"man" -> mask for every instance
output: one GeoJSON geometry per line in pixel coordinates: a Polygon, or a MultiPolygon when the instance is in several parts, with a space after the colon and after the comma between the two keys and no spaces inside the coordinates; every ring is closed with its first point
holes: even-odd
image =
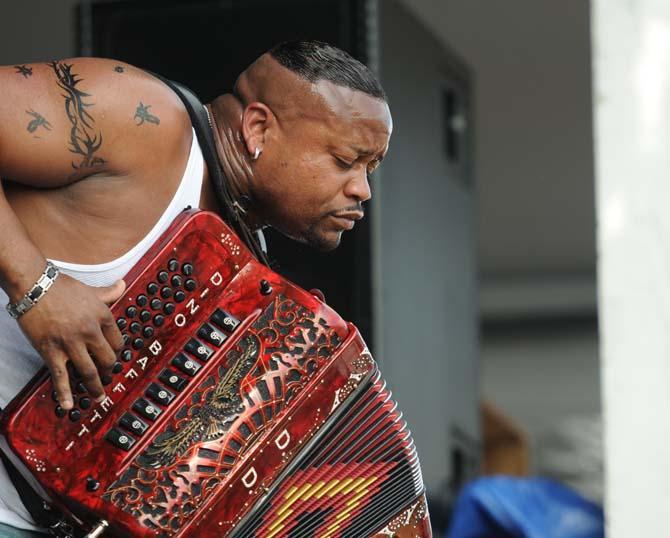
{"type": "MultiPolygon", "coordinates": [[[[200,208],[222,213],[182,102],[165,84],[143,71],[113,60],[77,58],[40,64],[0,67],[0,287],[0,299],[16,306],[35,285],[51,259],[62,271],[45,294],[15,321],[4,315],[0,324],[0,405],[4,406],[32,376],[43,360],[51,371],[59,404],[65,412],[72,407],[67,364],[77,369],[90,396],[99,400],[105,397],[101,378],[109,372],[123,343],[108,306],[124,292],[123,272],[149,248],[152,239],[169,224],[167,217],[195,189],[195,202],[200,208]]],[[[368,177],[385,155],[393,125],[383,89],[367,68],[342,51],[319,42],[284,43],[261,56],[238,77],[233,94],[222,95],[208,105],[219,157],[233,196],[249,227],[273,226],[288,236],[323,250],[336,248],[342,233],[363,216],[362,203],[371,198],[368,177]]],[[[0,477],[0,522],[24,529],[34,528],[4,473],[0,477]]]]}

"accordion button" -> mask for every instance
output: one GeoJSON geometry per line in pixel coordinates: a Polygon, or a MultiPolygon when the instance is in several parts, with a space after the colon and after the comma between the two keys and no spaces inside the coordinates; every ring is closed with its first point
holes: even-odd
{"type": "Polygon", "coordinates": [[[86,487],[87,491],[92,492],[96,491],[98,490],[100,486],[100,482],[94,479],[93,477],[89,476],[86,480],[86,487]]]}
{"type": "Polygon", "coordinates": [[[142,348],[144,344],[143,340],[141,338],[137,338],[135,339],[134,339],[132,344],[133,348],[138,349],[142,348]]]}
{"type": "Polygon", "coordinates": [[[140,296],[139,294],[136,300],[138,306],[141,307],[145,307],[148,302],[148,297],[142,294],[140,296]]]}
{"type": "Polygon", "coordinates": [[[105,439],[112,444],[117,447],[127,451],[134,445],[135,441],[132,437],[128,435],[121,430],[117,428],[113,428],[106,434],[105,439]]]}
{"type": "Polygon", "coordinates": [[[151,300],[150,305],[153,310],[158,310],[162,308],[163,304],[161,300],[157,298],[155,298],[151,300]]]}
{"type": "Polygon", "coordinates": [[[106,386],[110,384],[113,380],[113,379],[111,375],[104,375],[100,377],[102,385],[106,386]]]}
{"type": "Polygon", "coordinates": [[[160,283],[164,283],[168,281],[169,277],[169,273],[168,272],[163,270],[164,271],[160,271],[157,275],[157,279],[160,283]]]}
{"type": "Polygon", "coordinates": [[[57,391],[53,390],[51,393],[51,397],[54,402],[58,402],[58,395],[57,391]]]}
{"type": "Polygon", "coordinates": [[[66,413],[66,410],[59,405],[57,407],[56,405],[55,412],[56,416],[60,418],[64,417],[66,413]]]}
{"type": "Polygon", "coordinates": [[[151,319],[151,312],[148,310],[143,310],[140,314],[140,320],[145,323],[151,319]]]}
{"type": "Polygon", "coordinates": [[[154,333],[154,328],[150,326],[145,326],[142,332],[142,333],[145,338],[150,338],[154,333]]]}
{"type": "Polygon", "coordinates": [[[147,292],[149,295],[153,295],[158,292],[159,288],[158,284],[154,282],[150,282],[147,286],[147,292]]]}
{"type": "Polygon", "coordinates": [[[147,401],[143,398],[139,398],[133,405],[133,409],[141,415],[146,418],[153,421],[161,414],[161,410],[147,401]]]}
{"type": "Polygon", "coordinates": [[[236,329],[239,324],[239,320],[227,312],[221,309],[217,309],[212,315],[210,319],[212,322],[229,333],[232,333],[236,329]]]}
{"type": "Polygon", "coordinates": [[[179,287],[181,286],[183,282],[183,278],[179,275],[173,275],[171,279],[171,284],[175,287],[179,287]]]}
{"type": "Polygon", "coordinates": [[[122,351],[121,355],[121,359],[125,362],[129,362],[132,358],[132,351],[128,349],[126,349],[122,351]]]}
{"type": "Polygon", "coordinates": [[[197,333],[198,337],[203,339],[215,346],[220,347],[224,342],[227,338],[227,336],[210,325],[208,324],[203,324],[199,329],[197,333]]]}
{"type": "Polygon", "coordinates": [[[118,318],[116,322],[118,328],[121,330],[125,329],[127,325],[127,320],[124,318],[118,318]]]}
{"type": "Polygon", "coordinates": [[[155,383],[151,383],[147,389],[146,395],[154,401],[164,406],[167,406],[174,399],[175,395],[169,391],[163,388],[159,385],[155,383]]]}
{"type": "Polygon", "coordinates": [[[76,392],[81,394],[87,392],[87,390],[85,386],[82,382],[79,382],[75,387],[76,392]]]}
{"type": "Polygon", "coordinates": [[[179,290],[180,291],[175,292],[174,297],[175,301],[179,303],[184,301],[186,297],[186,295],[183,291],[179,290]]]}
{"type": "Polygon", "coordinates": [[[140,436],[147,430],[148,426],[145,422],[130,413],[125,413],[120,419],[119,423],[122,427],[135,434],[140,436]]]}
{"type": "Polygon", "coordinates": [[[172,289],[169,287],[166,286],[161,289],[161,296],[163,299],[167,299],[171,297],[172,295],[172,289]]]}
{"type": "Polygon", "coordinates": [[[272,293],[273,289],[271,285],[268,281],[264,279],[260,281],[260,291],[262,295],[268,295],[272,293]]]}
{"type": "Polygon", "coordinates": [[[134,318],[137,314],[137,308],[134,306],[129,306],[126,310],[125,312],[128,317],[130,318],[134,318]]]}
{"type": "Polygon", "coordinates": [[[169,302],[164,305],[164,309],[165,314],[170,315],[175,312],[175,304],[170,302],[169,302]]]}
{"type": "Polygon", "coordinates": [[[194,273],[194,268],[192,264],[188,263],[185,263],[182,267],[182,272],[185,276],[189,276],[194,273]]]}
{"type": "Polygon", "coordinates": [[[124,334],[122,335],[123,341],[123,345],[128,345],[130,342],[131,338],[128,334],[124,334]]]}
{"type": "Polygon", "coordinates": [[[117,374],[121,372],[123,370],[123,366],[122,363],[117,361],[118,362],[115,362],[112,368],[112,372],[113,374],[117,374]]]}
{"type": "Polygon", "coordinates": [[[184,348],[187,352],[205,363],[210,357],[213,353],[212,349],[195,339],[190,339],[187,343],[184,348]]]}
{"type": "Polygon", "coordinates": [[[91,407],[91,399],[86,397],[82,397],[79,401],[79,404],[80,408],[85,410],[91,407]]]}
{"type": "Polygon", "coordinates": [[[159,376],[159,380],[164,384],[175,390],[180,391],[187,385],[187,380],[167,369],[164,369],[159,376]]]}
{"type": "Polygon", "coordinates": [[[198,371],[200,369],[200,365],[194,361],[187,358],[183,353],[180,353],[172,359],[171,363],[180,370],[184,373],[190,376],[194,376],[198,371]]]}
{"type": "Polygon", "coordinates": [[[130,331],[135,334],[139,332],[141,329],[141,324],[138,322],[132,322],[130,325],[130,331]]]}
{"type": "Polygon", "coordinates": [[[168,263],[168,269],[173,272],[178,270],[179,266],[179,264],[178,260],[174,259],[171,259],[168,263]]]}
{"type": "Polygon", "coordinates": [[[81,416],[81,411],[78,409],[71,409],[69,413],[69,418],[72,422],[76,422],[80,420],[81,416]]]}
{"type": "Polygon", "coordinates": [[[159,314],[155,315],[157,316],[154,316],[153,322],[156,327],[159,327],[163,325],[165,321],[165,317],[163,315],[159,314]]]}
{"type": "Polygon", "coordinates": [[[188,279],[185,281],[184,288],[188,291],[193,291],[196,289],[197,285],[196,281],[193,279],[188,279]]]}

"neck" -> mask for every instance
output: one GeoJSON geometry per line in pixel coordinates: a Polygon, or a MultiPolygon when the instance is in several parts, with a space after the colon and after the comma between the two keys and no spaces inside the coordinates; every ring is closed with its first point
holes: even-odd
{"type": "MultiPolygon", "coordinates": [[[[211,103],[207,105],[210,115],[217,152],[231,194],[238,207],[238,213],[252,229],[260,228],[263,222],[254,210],[254,199],[252,190],[253,180],[253,173],[250,159],[245,150],[241,134],[241,127],[243,107],[239,100],[231,94],[226,94],[217,98],[211,103]],[[245,199],[251,203],[244,203],[245,199]]],[[[212,184],[212,188],[216,189],[216,185],[212,184]]]]}

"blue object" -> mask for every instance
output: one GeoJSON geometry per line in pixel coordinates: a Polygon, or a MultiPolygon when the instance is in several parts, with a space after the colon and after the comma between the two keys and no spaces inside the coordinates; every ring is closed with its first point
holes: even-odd
{"type": "Polygon", "coordinates": [[[604,516],[602,508],[568,488],[552,480],[541,478],[522,479],[503,476],[492,476],[478,479],[464,487],[457,499],[452,516],[450,528],[446,534],[446,538],[604,538],[604,516]]]}

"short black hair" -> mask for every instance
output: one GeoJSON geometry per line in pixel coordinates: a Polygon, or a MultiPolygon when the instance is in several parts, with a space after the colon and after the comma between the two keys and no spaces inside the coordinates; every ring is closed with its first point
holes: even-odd
{"type": "Polygon", "coordinates": [[[363,92],[373,97],[387,101],[387,97],[379,81],[369,68],[346,52],[327,43],[315,40],[305,41],[301,40],[281,43],[270,50],[269,54],[282,65],[312,83],[322,80],[326,80],[340,86],[363,92]]]}

